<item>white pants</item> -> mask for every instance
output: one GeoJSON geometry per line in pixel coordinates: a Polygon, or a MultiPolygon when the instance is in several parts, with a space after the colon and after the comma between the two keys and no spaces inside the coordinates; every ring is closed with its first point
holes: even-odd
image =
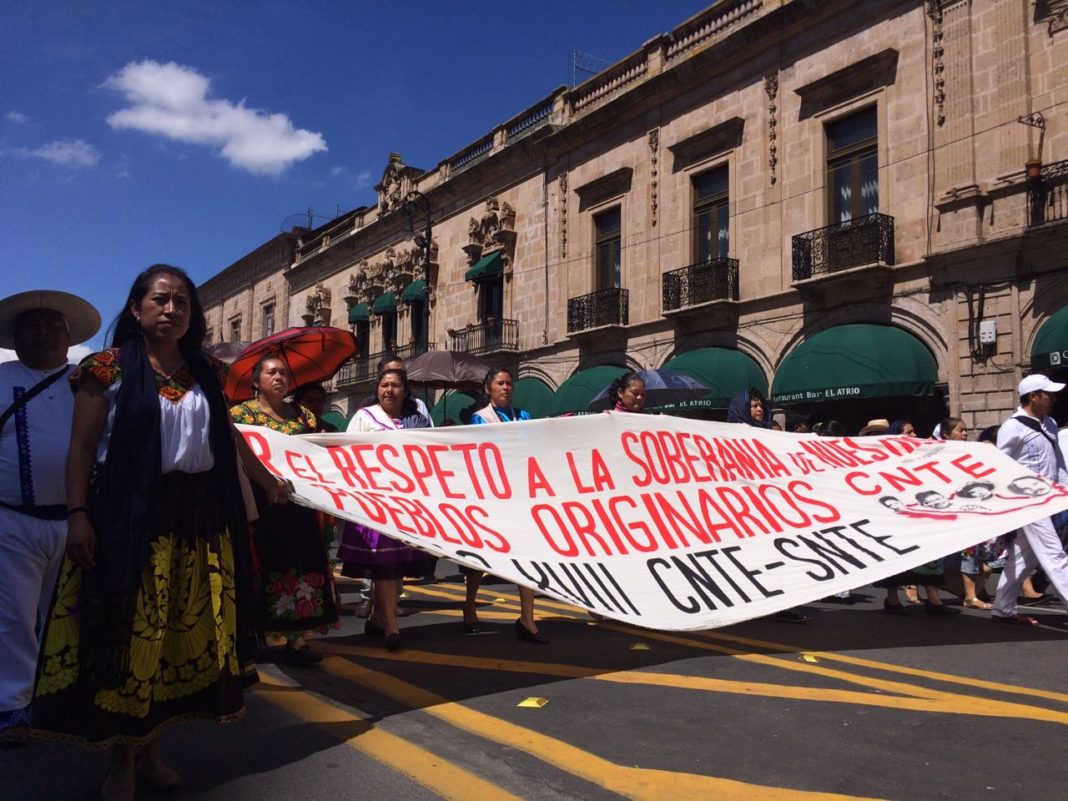
{"type": "Polygon", "coordinates": [[[63,558],[67,533],[66,520],[50,521],[40,520],[0,507],[0,714],[28,707],[31,701],[39,649],[39,639],[63,558]]]}
{"type": "Polygon", "coordinates": [[[1039,565],[1044,570],[1052,587],[1060,597],[1066,608],[1068,608],[1068,557],[1052,523],[1051,519],[1047,517],[1023,527],[1009,548],[1008,557],[997,587],[993,613],[997,617],[1011,617],[1017,613],[1017,600],[1023,580],[1039,565]]]}

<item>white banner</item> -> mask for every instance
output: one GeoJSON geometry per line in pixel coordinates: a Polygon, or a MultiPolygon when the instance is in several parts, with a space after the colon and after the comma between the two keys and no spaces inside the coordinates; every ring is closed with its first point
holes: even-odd
{"type": "Polygon", "coordinates": [[[238,426],[256,454],[273,472],[292,481],[297,502],[376,529],[418,547],[616,619],[655,629],[690,630],[718,627],[769,614],[886,578],[1068,508],[1068,489],[1036,477],[989,445],[894,437],[830,439],[655,415],[602,414],[513,424],[291,437],[258,427],[238,426]]]}

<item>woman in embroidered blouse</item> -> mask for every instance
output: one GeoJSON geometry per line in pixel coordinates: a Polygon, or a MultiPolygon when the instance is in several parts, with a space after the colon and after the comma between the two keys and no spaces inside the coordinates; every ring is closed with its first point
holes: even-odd
{"type": "MultiPolygon", "coordinates": [[[[292,504],[268,507],[261,493],[255,492],[260,519],[253,525],[255,553],[261,586],[258,608],[260,626],[269,642],[285,641],[284,655],[291,663],[309,665],[322,661],[322,656],[307,645],[306,639],[340,626],[326,545],[314,510],[292,504]]],[[[269,354],[258,362],[252,372],[252,386],[257,396],[252,400],[235,406],[229,411],[234,422],[248,425],[263,426],[284,434],[312,433],[317,430],[317,419],[307,408],[284,401],[289,392],[291,377],[285,361],[269,354]]]]}
{"type": "Polygon", "coordinates": [[[125,307],[113,325],[112,348],[87,357],[69,380],[76,396],[71,440],[67,463],[68,531],[67,553],[44,634],[33,708],[34,732],[40,736],[67,739],[94,748],[113,746],[111,766],[101,792],[106,801],[127,801],[135,796],[137,771],[156,789],[176,786],[180,778],[161,759],[158,733],[169,723],[194,716],[229,721],[243,714],[242,683],[256,674],[250,667],[256,644],[251,566],[245,511],[237,481],[236,458],[241,456],[251,477],[275,501],[284,501],[287,491],[250,452],[229,421],[223,393],[227,366],[200,351],[207,324],[194,286],[183,270],[155,264],[135,279],[125,307]]]}
{"type": "MultiPolygon", "coordinates": [[[[373,580],[373,609],[365,624],[365,634],[372,636],[384,636],[387,649],[398,650],[401,646],[397,616],[397,600],[401,582],[406,577],[421,578],[433,570],[434,557],[365,526],[347,522],[337,556],[344,561],[343,575],[355,578],[369,578],[373,580]]],[[[402,369],[385,369],[380,374],[376,391],[378,403],[358,410],[350,421],[347,430],[351,432],[371,432],[433,427],[430,419],[412,408],[405,417],[405,399],[408,394],[407,375],[402,369]]]]}
{"type": "MultiPolygon", "coordinates": [[[[511,406],[514,389],[514,379],[508,368],[490,369],[484,381],[484,389],[490,400],[487,406],[473,414],[471,424],[489,424],[530,420],[531,416],[527,411],[511,406]]],[[[534,589],[518,586],[520,601],[520,617],[515,623],[516,636],[521,641],[537,644],[548,644],[549,640],[539,632],[534,616],[534,589]]],[[[477,613],[477,593],[483,577],[482,571],[461,567],[461,572],[465,575],[466,596],[463,608],[463,620],[464,632],[470,634],[480,631],[477,613]]]]}

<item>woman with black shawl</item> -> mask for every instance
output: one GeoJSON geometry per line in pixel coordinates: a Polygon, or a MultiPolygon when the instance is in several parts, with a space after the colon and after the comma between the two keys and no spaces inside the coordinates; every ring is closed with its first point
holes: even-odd
{"type": "Polygon", "coordinates": [[[113,325],[112,347],[87,357],[69,379],[76,398],[67,464],[68,530],[67,552],[44,636],[33,709],[34,733],[97,748],[112,747],[112,762],[101,792],[106,801],[134,799],[137,772],[157,790],[177,785],[180,777],[162,761],[159,746],[160,729],[177,720],[197,717],[228,721],[243,715],[242,685],[254,679],[255,615],[246,515],[236,474],[238,451],[251,477],[275,503],[286,499],[286,486],[257,461],[231,425],[223,392],[227,366],[200,350],[207,324],[194,286],[182,269],[155,264],[135,279],[124,308],[113,325]]]}

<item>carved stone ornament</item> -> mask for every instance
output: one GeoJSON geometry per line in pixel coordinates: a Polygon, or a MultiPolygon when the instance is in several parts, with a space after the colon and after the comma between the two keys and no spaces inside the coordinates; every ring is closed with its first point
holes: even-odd
{"type": "Polygon", "coordinates": [[[379,214],[383,215],[401,208],[404,196],[415,187],[415,179],[423,174],[423,170],[405,165],[400,154],[396,153],[391,153],[381,181],[375,188],[378,195],[379,214]]]}
{"type": "Polygon", "coordinates": [[[329,325],[331,321],[331,292],[321,283],[317,283],[313,291],[307,297],[305,303],[306,312],[301,318],[309,325],[329,325]]]}
{"type": "Polygon", "coordinates": [[[468,224],[468,243],[462,247],[466,255],[468,265],[472,265],[489,252],[503,251],[506,262],[511,258],[516,236],[515,227],[516,211],[509,203],[500,201],[495,197],[490,197],[485,204],[485,209],[479,218],[471,217],[468,224]]]}
{"type": "Polygon", "coordinates": [[[933,79],[933,96],[935,107],[936,125],[941,128],[945,123],[945,102],[946,98],[945,89],[946,82],[945,77],[943,20],[942,0],[927,0],[926,8],[927,14],[932,22],[931,68],[933,79]]]}
{"type": "Polygon", "coordinates": [[[650,149],[650,209],[651,225],[656,227],[658,216],[659,186],[658,174],[659,170],[659,129],[653,129],[648,134],[648,145],[650,149]]]}
{"type": "Polygon", "coordinates": [[[560,246],[561,258],[566,258],[567,254],[567,230],[568,208],[568,175],[566,172],[559,175],[558,182],[560,196],[559,207],[560,219],[559,223],[560,229],[560,246]]]}
{"type": "Polygon", "coordinates": [[[765,77],[764,82],[765,91],[768,97],[768,164],[771,184],[775,184],[777,180],[777,100],[779,85],[779,80],[776,72],[765,77]]]}

